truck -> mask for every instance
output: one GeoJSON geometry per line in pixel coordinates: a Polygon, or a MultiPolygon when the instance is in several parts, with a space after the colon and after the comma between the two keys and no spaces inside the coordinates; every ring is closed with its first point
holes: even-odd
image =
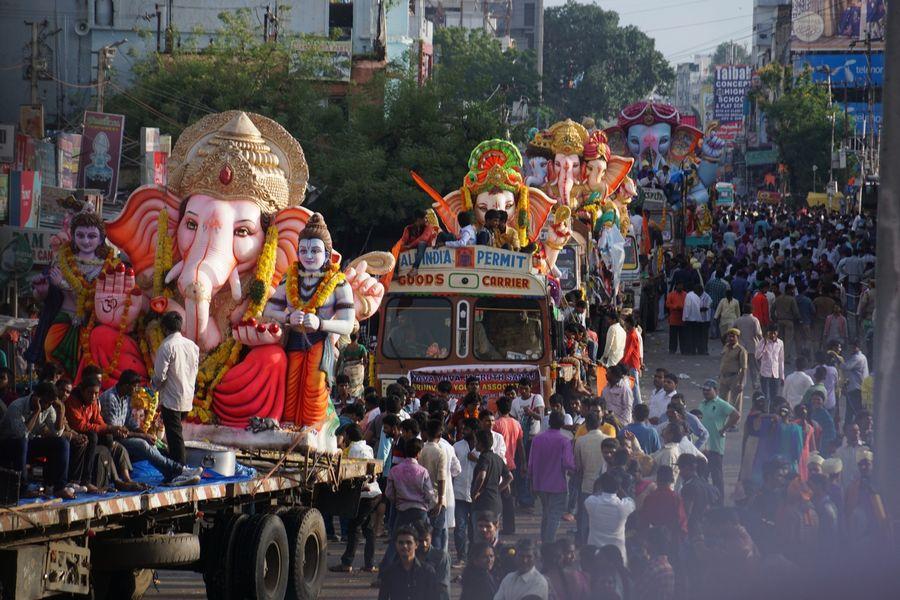
{"type": "Polygon", "coordinates": [[[235,477],[206,479],[195,485],[170,488],[156,487],[147,492],[112,493],[67,501],[51,500],[0,508],[0,600],[29,600],[60,595],[111,600],[140,598],[152,581],[152,569],[192,570],[203,574],[208,599],[312,600],[318,597],[326,570],[327,541],[323,519],[317,507],[328,506],[328,514],[355,515],[363,483],[377,476],[380,462],[344,458],[340,452],[319,451],[299,444],[288,452],[264,450],[238,453],[239,460],[253,469],[235,477]]]}
{"type": "Polygon", "coordinates": [[[378,314],[379,333],[376,345],[375,377],[382,390],[401,377],[408,377],[417,396],[434,389],[441,379],[451,380],[455,394],[464,395],[464,379],[469,376],[479,377],[483,395],[500,396],[505,387],[528,377],[534,389],[548,395],[552,388],[554,356],[561,333],[546,277],[535,272],[530,254],[482,246],[470,246],[459,248],[442,247],[427,249],[417,270],[412,270],[415,251],[400,253],[396,274],[392,280],[378,314]]]}

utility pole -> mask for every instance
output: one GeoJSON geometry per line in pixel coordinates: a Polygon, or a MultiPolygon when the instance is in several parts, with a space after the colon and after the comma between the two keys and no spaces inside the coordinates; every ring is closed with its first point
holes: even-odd
{"type": "Polygon", "coordinates": [[[97,111],[103,113],[105,96],[105,86],[107,82],[107,72],[117,54],[117,47],[127,42],[127,38],[117,42],[101,47],[98,53],[97,99],[97,111]]]}
{"type": "Polygon", "coordinates": [[[536,5],[537,14],[535,42],[536,50],[536,65],[538,76],[538,105],[542,107],[543,101],[543,84],[542,80],[543,76],[543,64],[544,28],[544,0],[537,0],[536,5]]]}
{"type": "MultiPolygon", "coordinates": [[[[900,404],[896,400],[896,390],[900,389],[900,345],[896,344],[900,336],[900,262],[895,258],[900,250],[900,170],[887,168],[879,183],[877,213],[876,303],[877,307],[873,366],[875,375],[874,402],[876,436],[875,468],[878,484],[882,491],[887,513],[895,519],[900,513],[900,478],[896,475],[900,469],[900,436],[896,436],[896,424],[900,418],[900,404]]],[[[886,22],[885,63],[883,91],[883,134],[890,140],[900,133],[900,10],[887,12],[886,22]]],[[[896,165],[900,159],[900,145],[892,142],[881,145],[881,161],[886,165],[896,165]]]]}
{"type": "Polygon", "coordinates": [[[162,12],[159,4],[155,4],[156,30],[156,43],[157,53],[161,53],[161,18],[162,12]]]}
{"type": "Polygon", "coordinates": [[[273,31],[272,40],[277,43],[278,40],[278,36],[280,21],[279,23],[278,10],[279,6],[277,0],[274,9],[274,14],[272,19],[273,23],[273,31]]]}
{"type": "Polygon", "coordinates": [[[165,53],[172,53],[174,48],[175,27],[173,15],[174,0],[167,0],[166,18],[167,18],[165,38],[165,53]]]}
{"type": "Polygon", "coordinates": [[[31,105],[34,106],[38,104],[38,75],[39,57],[38,34],[38,23],[34,22],[26,22],[31,28],[30,64],[30,83],[31,105]]]}

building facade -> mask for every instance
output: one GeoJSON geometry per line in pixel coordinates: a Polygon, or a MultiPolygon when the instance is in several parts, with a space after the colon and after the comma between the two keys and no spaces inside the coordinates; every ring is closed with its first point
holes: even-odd
{"type": "MultiPolygon", "coordinates": [[[[80,112],[92,105],[97,77],[97,56],[102,47],[124,40],[111,64],[112,80],[123,85],[128,85],[135,56],[142,56],[167,46],[203,48],[214,40],[220,28],[219,13],[247,7],[260,22],[275,20],[276,12],[268,15],[258,2],[247,0],[191,0],[190,6],[164,0],[156,3],[145,0],[32,0],[27,3],[16,0],[0,0],[0,54],[8,58],[0,74],[0,85],[5,92],[0,97],[0,122],[13,123],[17,120],[20,105],[31,103],[31,87],[27,70],[31,55],[31,28],[25,21],[40,23],[37,57],[45,67],[37,86],[37,103],[44,104],[47,125],[62,128],[71,127],[80,120],[80,112]],[[165,35],[170,26],[173,35],[165,35]]],[[[408,58],[430,65],[431,25],[426,19],[424,0],[389,2],[382,0],[290,0],[282,3],[277,14],[277,30],[285,33],[310,35],[350,42],[354,65],[354,79],[359,71],[371,71],[373,62],[383,68],[386,62],[408,58]],[[429,53],[423,62],[421,53],[429,53]],[[357,70],[357,62],[366,63],[357,70]]]]}

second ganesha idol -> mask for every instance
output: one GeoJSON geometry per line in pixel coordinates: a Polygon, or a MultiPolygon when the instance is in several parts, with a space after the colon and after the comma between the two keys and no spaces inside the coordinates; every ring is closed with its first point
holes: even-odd
{"type": "MultiPolygon", "coordinates": [[[[245,427],[251,417],[272,418],[321,431],[328,419],[328,395],[337,353],[336,338],[377,311],[385,290],[368,272],[365,259],[344,270],[322,216],[301,207],[308,179],[307,163],[299,143],[275,121],[253,113],[230,111],[206,116],[183,132],[172,151],[169,187],[143,186],[130,196],[120,216],[106,226],[89,218],[73,219],[73,247],[61,253],[65,276],[75,282],[73,309],[67,326],[79,329],[80,344],[73,346],[69,369],[95,364],[104,370],[104,386],[114,385],[123,369],[132,369],[148,379],[154,353],[162,338],[158,322],[159,314],[172,309],[184,315],[185,335],[197,343],[202,353],[190,421],[245,427]],[[131,267],[119,264],[78,239],[89,226],[121,248],[131,267]]],[[[46,338],[47,359],[59,361],[53,343],[64,334],[46,338]]]]}

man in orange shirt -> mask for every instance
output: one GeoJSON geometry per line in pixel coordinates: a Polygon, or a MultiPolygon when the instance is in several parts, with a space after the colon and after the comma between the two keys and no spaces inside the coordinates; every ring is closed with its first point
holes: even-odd
{"type": "Polygon", "coordinates": [[[751,300],[752,313],[760,323],[764,331],[770,322],[770,309],[767,294],[769,287],[768,281],[763,281],[760,285],[758,290],[751,300]]]}
{"type": "Polygon", "coordinates": [[[625,351],[621,363],[627,370],[627,374],[632,377],[632,392],[634,397],[634,401],[637,405],[642,402],[640,394],[639,381],[640,373],[643,368],[643,359],[642,344],[640,334],[637,329],[633,315],[628,314],[624,318],[624,322],[626,333],[625,351]]]}
{"type": "Polygon", "coordinates": [[[427,222],[426,211],[422,210],[417,210],[415,214],[415,219],[413,223],[405,227],[400,242],[401,251],[416,249],[416,256],[411,270],[408,275],[416,275],[426,249],[433,246],[439,230],[427,222]]]}
{"type": "Polygon", "coordinates": [[[113,436],[117,435],[123,437],[129,432],[125,427],[112,427],[107,425],[102,416],[99,401],[101,386],[100,380],[90,376],[83,379],[65,402],[67,427],[89,437],[89,445],[96,449],[99,460],[95,461],[93,452],[85,458],[86,462],[83,476],[85,480],[92,479],[91,484],[100,479],[95,471],[95,463],[103,463],[109,466],[109,477],[107,481],[111,481],[120,490],[132,491],[146,489],[142,484],[131,481],[130,474],[132,466],[126,449],[120,444],[114,441],[113,436]]]}
{"type": "MultiPolygon", "coordinates": [[[[497,407],[500,416],[494,422],[493,431],[501,434],[504,440],[506,451],[503,457],[510,471],[519,476],[525,477],[524,469],[525,459],[524,436],[521,425],[518,420],[510,417],[511,405],[511,399],[505,395],[497,399],[497,407]],[[519,463],[523,465],[521,472],[516,470],[517,458],[519,463]]],[[[501,493],[502,509],[502,534],[515,534],[515,507],[514,494],[509,490],[501,493]]]]}
{"type": "Polygon", "coordinates": [[[680,345],[683,350],[684,338],[684,330],[683,312],[686,294],[681,281],[676,282],[674,290],[668,293],[665,304],[666,309],[668,313],[669,337],[669,354],[676,354],[680,345]]]}

